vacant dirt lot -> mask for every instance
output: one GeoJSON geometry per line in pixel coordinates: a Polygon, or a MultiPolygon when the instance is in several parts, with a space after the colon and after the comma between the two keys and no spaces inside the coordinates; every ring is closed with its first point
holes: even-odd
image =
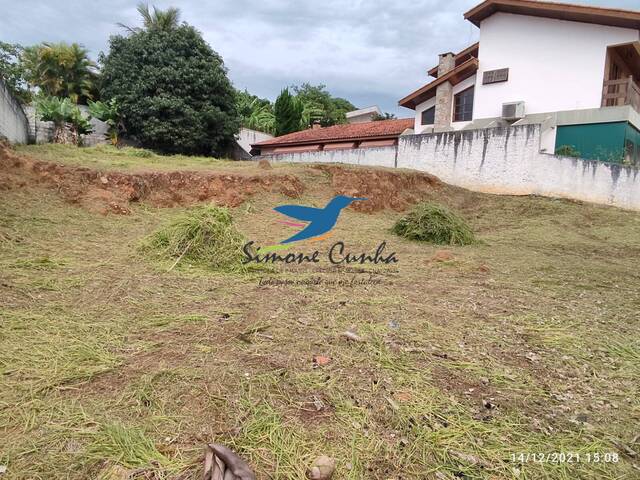
{"type": "Polygon", "coordinates": [[[264,170],[252,163],[231,163],[176,157],[181,173],[171,173],[170,159],[130,150],[24,147],[18,152],[3,153],[0,163],[0,461],[9,479],[159,478],[200,479],[204,445],[213,441],[231,446],[251,463],[260,478],[302,479],[312,460],[322,453],[337,459],[336,479],[640,479],[640,288],[640,213],[551,199],[481,195],[446,186],[426,175],[385,170],[279,165],[264,170]],[[279,265],[245,274],[228,274],[149,261],[137,247],[146,236],[196,203],[212,202],[229,205],[243,235],[261,245],[275,244],[293,232],[271,208],[286,203],[321,206],[337,193],[372,197],[372,207],[345,209],[331,239],[295,248],[304,252],[319,249],[323,261],[312,265],[279,265]],[[405,241],[388,232],[403,210],[419,199],[437,200],[464,215],[482,242],[473,246],[445,248],[405,241]],[[381,242],[400,260],[394,265],[331,265],[324,254],[338,240],[352,253],[373,253],[381,242]],[[128,182],[145,184],[140,195],[126,195],[128,182]],[[354,343],[343,335],[349,329],[362,339],[354,343]]]}

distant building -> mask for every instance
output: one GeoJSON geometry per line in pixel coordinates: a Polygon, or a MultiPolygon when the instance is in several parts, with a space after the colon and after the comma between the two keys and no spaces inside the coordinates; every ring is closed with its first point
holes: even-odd
{"type": "Polygon", "coordinates": [[[322,128],[318,124],[309,129],[270,139],[253,144],[251,152],[254,155],[265,155],[302,152],[327,151],[346,149],[392,146],[397,145],[398,137],[408,129],[412,129],[414,122],[413,118],[409,118],[337,125],[322,128]]]}
{"type": "Polygon", "coordinates": [[[382,117],[382,112],[377,105],[349,112],[346,113],[346,117],[349,124],[364,123],[372,121],[378,117],[382,117]]]}
{"type": "Polygon", "coordinates": [[[231,157],[237,160],[246,160],[251,159],[251,146],[252,144],[268,140],[274,138],[273,135],[264,132],[251,129],[245,127],[241,127],[239,132],[236,136],[236,141],[230,153],[231,157]]]}

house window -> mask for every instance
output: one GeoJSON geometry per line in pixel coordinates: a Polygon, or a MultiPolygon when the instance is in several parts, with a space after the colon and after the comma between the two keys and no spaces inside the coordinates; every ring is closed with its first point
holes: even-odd
{"type": "Polygon", "coordinates": [[[421,125],[433,125],[435,122],[435,106],[434,106],[422,112],[421,117],[421,125]]]}
{"type": "Polygon", "coordinates": [[[454,122],[468,121],[472,121],[473,111],[474,91],[474,87],[471,87],[455,95],[454,100],[454,122]]]}

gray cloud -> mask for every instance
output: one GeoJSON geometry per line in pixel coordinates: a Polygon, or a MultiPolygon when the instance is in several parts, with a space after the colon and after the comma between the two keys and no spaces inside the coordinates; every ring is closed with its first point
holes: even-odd
{"type": "MultiPolygon", "coordinates": [[[[183,19],[200,30],[205,38],[223,57],[235,86],[273,99],[284,86],[306,82],[326,84],[332,93],[349,99],[358,106],[379,105],[385,110],[409,116],[411,112],[397,107],[397,100],[427,81],[426,70],[437,62],[437,53],[461,49],[477,40],[478,30],[461,17],[480,0],[415,0],[411,2],[394,2],[379,0],[327,0],[320,2],[285,0],[237,1],[149,0],[162,9],[172,5],[181,8],[183,19]]],[[[134,26],[140,24],[134,0],[114,0],[99,2],[92,0],[25,0],[21,2],[0,0],[0,40],[28,45],[44,41],[78,42],[86,46],[94,56],[108,49],[108,36],[121,32],[118,22],[134,26]]],[[[638,0],[582,0],[587,4],[625,8],[638,8],[638,0]]]]}

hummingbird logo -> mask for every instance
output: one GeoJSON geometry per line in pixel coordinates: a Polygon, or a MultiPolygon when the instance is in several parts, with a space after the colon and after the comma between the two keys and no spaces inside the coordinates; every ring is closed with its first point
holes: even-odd
{"type": "Polygon", "coordinates": [[[295,205],[284,205],[273,208],[274,210],[286,216],[299,221],[308,222],[304,224],[288,221],[281,222],[289,226],[302,228],[303,229],[290,237],[280,242],[280,244],[261,249],[263,252],[277,250],[286,249],[288,244],[295,242],[306,240],[321,240],[328,237],[336,224],[342,210],[354,202],[367,200],[366,198],[354,197],[340,195],[335,197],[323,208],[319,208],[295,205]]]}

